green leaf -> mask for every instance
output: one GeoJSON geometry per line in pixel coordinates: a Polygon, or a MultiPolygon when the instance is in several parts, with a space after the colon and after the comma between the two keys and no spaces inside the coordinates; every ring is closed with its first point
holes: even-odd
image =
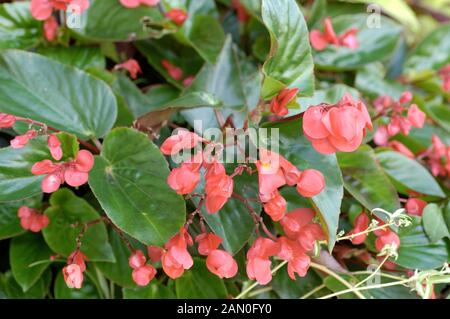
{"type": "MultiPolygon", "coordinates": [[[[288,275],[286,268],[283,268],[276,273],[273,278],[271,285],[280,298],[285,299],[297,299],[303,296],[322,284],[322,279],[317,273],[312,270],[308,271],[305,277],[299,278],[298,276],[296,280],[292,280],[288,275]]],[[[327,289],[323,289],[317,294],[312,295],[312,297],[317,297],[322,296],[327,293],[327,289]]]]}
{"type": "Polygon", "coordinates": [[[182,277],[178,278],[175,282],[176,292],[177,298],[182,299],[223,299],[227,297],[227,291],[223,281],[218,277],[210,272],[206,267],[205,260],[198,258],[194,258],[194,266],[185,272],[182,277]]]}
{"type": "Polygon", "coordinates": [[[78,46],[63,47],[57,46],[52,46],[48,47],[42,47],[38,48],[37,53],[65,64],[73,66],[80,69],[86,69],[91,67],[98,68],[105,68],[106,62],[104,57],[100,49],[96,47],[78,46]]]}
{"type": "Polygon", "coordinates": [[[117,113],[116,99],[107,85],[101,81],[79,70],[34,53],[15,50],[8,50],[0,53],[0,111],[40,121],[52,127],[72,133],[81,139],[86,140],[93,137],[103,137],[112,127],[115,121],[117,113]]]}
{"type": "Polygon", "coordinates": [[[72,31],[84,38],[96,41],[129,41],[154,37],[159,37],[171,31],[163,29],[163,18],[158,8],[146,6],[142,5],[132,9],[122,6],[119,1],[90,0],[90,8],[80,15],[81,27],[77,26],[72,27],[72,31]]]}
{"type": "MultiPolygon", "coordinates": [[[[250,106],[251,94],[247,95],[249,91],[244,79],[241,75],[241,66],[238,59],[237,52],[231,41],[231,37],[227,37],[223,48],[215,64],[205,64],[192,83],[183,93],[186,94],[197,92],[205,92],[210,94],[218,100],[222,101],[223,108],[220,110],[225,119],[231,114],[233,114],[233,119],[236,127],[242,127],[244,122],[247,118],[247,111],[250,106]]],[[[182,111],[181,113],[186,120],[194,126],[194,120],[201,121],[203,130],[213,127],[219,127],[213,107],[182,111]]],[[[253,74],[258,71],[256,69],[249,71],[249,74],[253,74]]],[[[194,128],[199,132],[203,132],[195,126],[194,128]]]]}
{"type": "MultiPolygon", "coordinates": [[[[222,244],[225,249],[233,254],[237,253],[248,241],[255,228],[254,221],[248,210],[243,203],[234,198],[230,198],[221,210],[215,214],[209,214],[204,209],[203,216],[215,234],[219,235],[223,239],[222,244]]],[[[234,192],[246,198],[254,198],[258,196],[257,175],[249,176],[244,173],[243,175],[234,177],[234,192]]],[[[258,214],[261,210],[260,204],[249,202],[258,214]]]]}
{"type": "MultiPolygon", "coordinates": [[[[84,224],[100,219],[100,214],[83,199],[77,196],[69,189],[63,188],[52,194],[50,198],[50,207],[46,209],[45,213],[48,217],[50,221],[49,225],[43,230],[44,237],[48,245],[56,252],[66,257],[76,250],[76,242],[77,238],[84,228],[84,224]]],[[[115,262],[111,246],[108,241],[108,237],[105,225],[101,221],[88,227],[81,239],[81,250],[86,256],[89,261],[106,261],[115,262]]]]}
{"type": "Polygon", "coordinates": [[[0,209],[0,240],[16,236],[22,234],[24,231],[20,224],[20,220],[17,215],[19,208],[24,205],[30,207],[36,207],[41,204],[42,196],[38,195],[27,199],[2,203],[1,202],[0,209]]]}
{"type": "Polygon", "coordinates": [[[387,95],[397,100],[406,89],[404,86],[397,82],[389,79],[384,78],[385,76],[384,72],[378,75],[378,72],[374,72],[374,67],[371,65],[370,67],[366,67],[358,71],[356,76],[355,83],[356,88],[371,98],[374,99],[379,96],[387,95]]]}
{"type": "Polygon", "coordinates": [[[446,262],[448,262],[448,253],[445,242],[441,240],[433,244],[430,239],[426,235],[418,219],[415,219],[412,226],[404,228],[400,228],[398,234],[400,238],[400,247],[398,251],[399,256],[396,263],[403,267],[411,269],[427,270],[441,267],[446,262]]]}
{"type": "Polygon", "coordinates": [[[28,232],[21,236],[13,238],[10,247],[10,261],[12,273],[17,282],[22,288],[24,292],[28,291],[41,277],[43,273],[51,263],[50,258],[52,252],[43,239],[41,234],[36,234],[28,232]],[[31,264],[41,261],[45,261],[36,265],[31,264]]]}
{"type": "Polygon", "coordinates": [[[39,137],[32,140],[24,147],[20,149],[15,149],[8,147],[0,149],[0,202],[17,200],[27,198],[41,193],[41,188],[40,184],[43,176],[36,176],[31,173],[31,167],[37,162],[51,157],[44,137],[39,137]]]}
{"type": "Polygon", "coordinates": [[[355,152],[347,153],[337,153],[338,162],[344,177],[344,185],[347,191],[364,206],[370,210],[377,208],[382,208],[388,211],[393,211],[400,208],[399,200],[395,189],[377,162],[374,151],[367,145],[362,145],[355,152]]]}
{"type": "Polygon", "coordinates": [[[379,27],[369,27],[367,23],[368,19],[368,14],[355,14],[351,15],[346,15],[333,18],[333,26],[337,35],[339,35],[351,28],[356,28],[360,31],[356,35],[359,42],[359,47],[355,49],[330,45],[325,50],[314,53],[314,61],[316,66],[321,69],[332,70],[351,70],[360,68],[371,62],[378,61],[382,61],[390,57],[395,49],[402,30],[401,27],[388,18],[381,16],[379,27]]]}
{"type": "Polygon", "coordinates": [[[183,198],[175,193],[168,185],[166,180],[169,173],[168,165],[163,156],[155,145],[149,140],[147,136],[132,129],[124,128],[116,128],[104,139],[102,152],[100,156],[96,156],[94,167],[89,176],[89,184],[104,210],[110,219],[121,229],[145,244],[162,245],[179,230],[185,220],[185,204],[183,198]]]}
{"type": "Polygon", "coordinates": [[[62,153],[63,151],[63,156],[61,160],[64,161],[72,159],[74,159],[78,153],[79,149],[79,144],[76,137],[74,135],[63,132],[59,132],[55,134],[58,139],[61,143],[62,153]]]}
{"type": "Polygon", "coordinates": [[[311,204],[319,215],[320,219],[328,238],[328,248],[331,250],[334,246],[338,224],[341,204],[343,193],[343,185],[342,176],[335,155],[323,155],[317,152],[312,148],[311,144],[302,133],[302,128],[300,120],[284,122],[264,125],[265,128],[278,128],[280,140],[280,154],[301,170],[312,168],[321,171],[325,178],[325,189],[318,195],[310,199],[311,204]]]}
{"type": "Polygon", "coordinates": [[[425,110],[430,117],[443,128],[448,132],[450,132],[450,108],[448,105],[440,104],[428,103],[430,104],[426,103],[424,105],[425,110]]]}
{"type": "Polygon", "coordinates": [[[426,206],[423,211],[422,221],[425,232],[432,242],[436,242],[441,239],[445,237],[450,237],[449,231],[446,225],[442,210],[437,204],[432,203],[426,206]]]}
{"type": "Polygon", "coordinates": [[[123,293],[124,299],[176,299],[175,293],[167,287],[159,284],[154,283],[150,283],[150,284],[144,287],[128,288],[123,288],[123,293]]]}
{"type": "Polygon", "coordinates": [[[440,197],[445,197],[444,193],[437,182],[425,168],[417,162],[397,152],[390,151],[377,152],[376,157],[382,167],[388,176],[405,187],[406,191],[411,190],[424,194],[440,197]]]}
{"type": "Polygon", "coordinates": [[[61,269],[56,277],[54,288],[54,297],[57,299],[99,299],[99,296],[96,287],[92,282],[88,276],[84,275],[83,279],[83,283],[81,289],[74,289],[68,288],[66,283],[65,283],[63,274],[61,269]]]}
{"type": "Polygon", "coordinates": [[[225,40],[225,34],[219,22],[215,17],[208,15],[195,15],[192,24],[186,33],[187,40],[205,61],[211,63],[215,62],[220,52],[225,40]]]}
{"type": "Polygon", "coordinates": [[[287,86],[299,88],[299,94],[310,96],[314,90],[314,79],[313,70],[314,66],[309,41],[309,33],[303,16],[295,0],[287,0],[276,2],[269,0],[262,0],[262,19],[271,36],[271,49],[268,60],[264,63],[263,70],[265,77],[262,92],[262,97],[267,98],[273,96],[281,89],[287,86]]]}
{"type": "Polygon", "coordinates": [[[435,29],[420,43],[416,46],[407,59],[405,63],[405,73],[411,76],[417,75],[420,72],[432,70],[437,70],[444,65],[450,62],[450,24],[442,24],[442,25],[435,29]]]}
{"type": "Polygon", "coordinates": [[[28,291],[24,292],[14,278],[11,272],[5,273],[4,278],[5,292],[9,299],[43,299],[47,295],[52,278],[50,270],[46,270],[39,279],[28,291]]]}
{"type": "Polygon", "coordinates": [[[123,241],[116,231],[110,229],[109,234],[110,241],[114,255],[115,263],[107,262],[97,262],[96,265],[99,270],[103,273],[105,277],[117,284],[123,287],[135,287],[136,285],[132,279],[132,270],[128,263],[128,259],[131,253],[128,248],[123,241]]]}
{"type": "Polygon", "coordinates": [[[32,17],[29,7],[30,3],[27,1],[22,2],[5,3],[0,6],[0,49],[16,48],[17,49],[24,49],[32,47],[38,44],[40,40],[42,24],[32,17]]]}

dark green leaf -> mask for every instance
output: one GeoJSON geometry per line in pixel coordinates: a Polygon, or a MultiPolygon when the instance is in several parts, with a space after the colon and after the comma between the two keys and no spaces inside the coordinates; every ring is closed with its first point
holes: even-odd
{"type": "MultiPolygon", "coordinates": [[[[99,220],[100,216],[95,209],[90,206],[85,200],[76,196],[70,189],[63,188],[52,194],[50,201],[50,207],[46,209],[45,213],[48,217],[50,221],[49,225],[43,231],[44,238],[49,246],[56,252],[64,256],[70,255],[76,248],[76,240],[80,233],[84,228],[84,224],[94,221],[99,220]]],[[[101,221],[88,227],[81,239],[81,250],[86,256],[89,261],[107,261],[114,262],[114,257],[111,246],[108,241],[108,237],[105,225],[101,221]]]]}
{"type": "Polygon", "coordinates": [[[150,284],[144,287],[128,288],[123,288],[123,294],[125,299],[175,299],[176,297],[174,292],[167,287],[159,284],[154,283],[150,283],[150,284]]]}
{"type": "Polygon", "coordinates": [[[43,273],[50,264],[50,257],[52,253],[43,239],[41,234],[36,234],[29,232],[25,234],[15,238],[11,241],[10,250],[10,260],[12,273],[17,282],[22,288],[24,292],[28,291],[41,277],[43,273]],[[34,266],[33,263],[44,261],[34,266]]]}
{"type": "Polygon", "coordinates": [[[185,272],[182,277],[178,278],[175,282],[176,292],[177,297],[181,299],[223,299],[227,297],[227,292],[223,280],[210,272],[206,267],[205,260],[198,258],[194,258],[194,266],[185,272]]]}
{"type": "MultiPolygon", "coordinates": [[[[306,276],[301,278],[297,277],[295,281],[291,279],[288,275],[286,268],[282,268],[274,276],[271,284],[275,292],[283,299],[297,299],[303,296],[322,284],[322,280],[320,276],[312,270],[309,270],[306,276]]],[[[316,297],[324,295],[328,290],[323,288],[318,294],[314,294],[309,298],[316,297]]]]}
{"type": "Polygon", "coordinates": [[[39,279],[28,291],[24,292],[14,278],[11,272],[5,273],[4,278],[4,282],[6,294],[9,299],[43,299],[47,295],[50,283],[52,278],[50,270],[46,270],[39,279]]]}

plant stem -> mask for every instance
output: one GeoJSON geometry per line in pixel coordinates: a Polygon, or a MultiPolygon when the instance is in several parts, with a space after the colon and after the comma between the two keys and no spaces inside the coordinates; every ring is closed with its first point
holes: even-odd
{"type": "Polygon", "coordinates": [[[361,293],[354,288],[353,285],[343,278],[336,273],[332,271],[326,267],[322,265],[311,262],[310,266],[313,268],[317,269],[333,277],[344,285],[349,288],[348,290],[353,293],[361,299],[366,299],[366,297],[361,293]]]}
{"type": "Polygon", "coordinates": [[[336,241],[346,240],[350,240],[358,236],[372,232],[378,230],[386,228],[391,226],[394,223],[387,223],[389,224],[384,224],[380,226],[378,226],[374,228],[369,228],[364,231],[341,237],[337,238],[336,241]]]}
{"type": "Polygon", "coordinates": [[[363,280],[358,283],[354,286],[355,288],[360,286],[364,283],[371,279],[372,278],[379,272],[381,268],[388,259],[390,257],[389,253],[382,261],[372,274],[371,274],[363,280]]]}
{"type": "Polygon", "coordinates": [[[318,286],[310,291],[299,298],[300,299],[305,299],[311,296],[315,293],[321,290],[321,289],[326,288],[325,284],[322,284],[318,286]]]}

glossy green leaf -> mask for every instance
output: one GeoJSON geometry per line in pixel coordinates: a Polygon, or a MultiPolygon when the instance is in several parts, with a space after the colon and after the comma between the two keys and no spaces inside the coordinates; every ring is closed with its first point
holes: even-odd
{"type": "Polygon", "coordinates": [[[33,18],[29,9],[30,2],[28,1],[23,2],[3,3],[0,7],[0,49],[6,49],[11,48],[20,49],[24,49],[32,47],[36,45],[40,42],[42,25],[40,22],[33,18]]]}
{"type": "Polygon", "coordinates": [[[397,182],[401,184],[408,190],[412,190],[423,194],[441,197],[446,197],[439,185],[429,172],[421,165],[417,162],[397,152],[391,151],[383,151],[376,154],[377,159],[387,175],[397,182]]]}
{"type": "Polygon", "coordinates": [[[83,283],[81,289],[68,288],[67,284],[65,283],[62,271],[61,269],[57,274],[54,286],[54,297],[57,299],[99,299],[99,295],[95,286],[87,275],[83,275],[83,283]]]}
{"type": "Polygon", "coordinates": [[[85,140],[94,137],[103,137],[112,127],[115,121],[117,112],[116,99],[107,85],[101,81],[81,71],[37,54],[16,50],[8,50],[0,53],[0,111],[24,117],[43,122],[52,127],[72,133],[85,140]]]}
{"type": "MultiPolygon", "coordinates": [[[[42,231],[46,242],[54,251],[63,256],[67,256],[75,251],[77,238],[84,228],[84,224],[94,221],[99,220],[100,216],[95,209],[90,206],[85,200],[76,196],[70,189],[63,188],[52,194],[50,198],[50,207],[46,209],[45,213],[48,217],[50,221],[49,225],[42,231]]],[[[88,227],[81,239],[81,250],[90,261],[106,261],[115,262],[111,246],[108,241],[108,237],[105,225],[101,221],[88,227]]]]}
{"type": "Polygon", "coordinates": [[[42,196],[38,195],[22,200],[0,203],[0,239],[4,239],[17,236],[21,234],[25,231],[20,224],[20,220],[17,215],[19,207],[24,205],[30,207],[37,207],[41,204],[42,196]]]}
{"type": "Polygon", "coordinates": [[[446,224],[443,214],[442,210],[437,204],[431,203],[426,206],[423,211],[422,219],[423,227],[425,232],[432,242],[436,242],[441,239],[445,237],[450,237],[449,231],[446,224]]]}
{"type": "Polygon", "coordinates": [[[425,233],[423,228],[418,220],[415,220],[414,224],[409,227],[400,228],[398,234],[400,238],[400,247],[398,251],[399,256],[396,263],[403,267],[411,269],[427,270],[441,267],[446,262],[448,262],[449,257],[445,242],[441,240],[435,243],[432,243],[425,233]]]}
{"type": "Polygon", "coordinates": [[[24,292],[28,291],[41,277],[43,273],[50,264],[50,257],[52,253],[43,239],[41,234],[37,234],[29,232],[25,234],[15,238],[11,241],[10,250],[10,260],[12,273],[16,281],[22,288],[24,292]],[[36,265],[32,264],[43,261],[36,265]]]}
{"type": "Polygon", "coordinates": [[[76,67],[80,69],[84,69],[92,67],[99,68],[105,68],[106,63],[100,49],[96,47],[78,46],[65,47],[55,46],[50,46],[48,47],[42,47],[38,48],[37,53],[62,63],[76,67]]]}
{"type": "Polygon", "coordinates": [[[437,104],[431,103],[429,104],[425,104],[424,106],[425,110],[430,117],[443,128],[448,132],[450,132],[450,108],[448,104],[447,105],[443,104],[437,104]]]}
{"type": "MultiPolygon", "coordinates": [[[[83,12],[80,17],[81,27],[73,23],[72,31],[82,37],[90,40],[105,41],[128,41],[161,36],[168,32],[174,32],[163,28],[163,18],[158,8],[141,5],[135,8],[127,8],[121,5],[119,1],[90,0],[90,5],[89,9],[83,12]]],[[[73,22],[79,22],[75,18],[73,22]]]]}
{"type": "Polygon", "coordinates": [[[367,67],[358,71],[356,76],[355,83],[356,88],[371,98],[374,99],[379,96],[384,96],[386,95],[391,97],[394,99],[398,99],[405,90],[406,92],[406,88],[399,83],[395,81],[385,78],[384,72],[381,73],[375,72],[373,67],[367,67]]]}
{"type": "Polygon", "coordinates": [[[368,18],[368,14],[355,14],[351,15],[338,16],[332,20],[336,34],[340,35],[350,28],[358,28],[357,38],[359,42],[359,47],[355,49],[351,49],[346,47],[339,47],[331,45],[324,50],[314,54],[314,61],[317,68],[329,70],[350,70],[360,68],[371,62],[378,61],[382,61],[388,58],[395,49],[402,30],[401,27],[388,18],[381,16],[380,19],[379,27],[369,27],[367,22],[368,18]]]}
{"type": "Polygon", "coordinates": [[[328,246],[330,250],[334,247],[340,211],[341,202],[343,195],[343,185],[342,176],[335,155],[323,155],[317,152],[312,148],[311,144],[302,133],[301,120],[294,120],[285,122],[264,125],[265,128],[278,128],[280,139],[280,154],[301,170],[312,168],[321,171],[325,178],[325,188],[319,195],[312,197],[310,201],[316,211],[320,215],[321,222],[328,237],[328,246]]]}
{"type": "Polygon", "coordinates": [[[194,258],[194,266],[185,272],[182,277],[178,278],[175,282],[176,292],[177,297],[181,299],[223,299],[227,297],[227,292],[223,280],[210,272],[206,267],[205,260],[198,258],[194,258]]]}
{"type": "Polygon", "coordinates": [[[377,162],[374,151],[367,145],[363,145],[354,152],[348,153],[337,153],[338,162],[344,177],[344,185],[347,191],[364,206],[370,210],[377,208],[382,208],[388,211],[393,211],[400,208],[399,201],[396,190],[377,162]]]}
{"type": "Polygon", "coordinates": [[[443,24],[437,28],[426,37],[424,39],[421,43],[419,43],[411,53],[405,63],[405,72],[413,76],[420,72],[430,70],[437,70],[444,65],[450,62],[450,24],[443,24]]]}
{"type": "Polygon", "coordinates": [[[273,96],[281,89],[287,86],[299,88],[300,94],[310,96],[314,90],[314,79],[313,70],[314,66],[309,41],[309,33],[302,13],[295,0],[287,0],[276,2],[269,0],[263,0],[261,9],[263,21],[271,36],[271,51],[268,58],[263,67],[263,71],[265,76],[262,93],[263,97],[266,98],[273,96]]]}
{"type": "Polygon", "coordinates": [[[145,134],[126,128],[116,128],[104,140],[101,156],[96,156],[95,165],[89,176],[89,184],[107,215],[119,228],[145,244],[162,245],[172,236],[176,233],[183,224],[185,219],[185,207],[184,200],[169,187],[166,180],[169,173],[168,165],[163,156],[158,149],[148,138],[145,134]]]}
{"type": "Polygon", "coordinates": [[[32,140],[24,147],[20,149],[15,149],[8,147],[0,149],[0,202],[17,200],[27,198],[41,193],[41,188],[40,184],[43,176],[36,176],[31,173],[31,168],[33,164],[42,160],[51,158],[44,136],[32,140]]]}
{"type": "Polygon", "coordinates": [[[150,284],[144,287],[128,288],[123,288],[123,295],[125,299],[175,299],[176,297],[174,292],[167,287],[159,284],[154,283],[150,283],[150,284]]]}
{"type": "MultiPolygon", "coordinates": [[[[236,127],[242,127],[247,117],[247,110],[252,106],[253,96],[253,92],[248,87],[247,79],[241,76],[241,62],[238,57],[238,53],[232,43],[230,37],[228,37],[215,64],[205,64],[192,83],[183,93],[188,94],[196,92],[205,92],[210,94],[222,102],[221,114],[226,118],[233,113],[233,120],[236,127]]],[[[181,113],[186,120],[199,132],[212,127],[219,127],[213,108],[209,107],[183,111],[181,113]],[[196,120],[201,122],[201,129],[193,125],[196,120]]],[[[256,68],[247,71],[249,75],[254,75],[258,72],[256,68]]],[[[259,86],[258,82],[253,84],[259,86]]]]}
{"type": "Polygon", "coordinates": [[[5,291],[8,298],[11,299],[43,299],[47,295],[52,278],[50,270],[46,270],[38,280],[28,291],[24,292],[20,286],[16,281],[13,276],[11,272],[5,273],[4,278],[5,291]]]}

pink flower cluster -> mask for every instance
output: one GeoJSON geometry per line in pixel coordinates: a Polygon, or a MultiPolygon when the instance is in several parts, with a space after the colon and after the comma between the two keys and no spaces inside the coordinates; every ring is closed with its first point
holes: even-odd
{"type": "Polygon", "coordinates": [[[413,127],[422,128],[425,122],[426,117],[425,113],[420,110],[416,104],[407,105],[412,101],[412,93],[406,90],[400,97],[398,101],[395,101],[388,96],[383,96],[379,97],[374,101],[374,105],[377,112],[378,116],[384,116],[388,123],[386,124],[379,125],[374,136],[374,142],[378,145],[387,145],[390,137],[400,133],[404,135],[408,135],[413,127]]]}
{"type": "Polygon", "coordinates": [[[341,35],[337,36],[334,30],[331,19],[330,17],[326,17],[323,22],[324,24],[324,32],[317,30],[312,30],[310,33],[310,41],[313,48],[318,51],[322,51],[330,45],[340,46],[343,47],[347,47],[351,49],[355,49],[359,47],[359,43],[356,34],[359,30],[356,28],[352,28],[346,31],[341,35]]]}
{"type": "Polygon", "coordinates": [[[12,115],[3,113],[0,113],[0,128],[9,128],[13,126],[16,122],[16,117],[12,115]]]}
{"type": "Polygon", "coordinates": [[[264,204],[264,211],[275,221],[280,221],[284,216],[286,212],[286,201],[278,191],[279,188],[285,185],[292,186],[296,186],[298,193],[305,197],[311,197],[320,193],[325,188],[325,181],[321,172],[313,169],[309,169],[302,171],[298,170],[295,166],[279,154],[264,149],[260,149],[260,157],[256,164],[258,170],[259,188],[259,195],[260,199],[264,204]]]}
{"type": "Polygon", "coordinates": [[[183,25],[186,20],[188,17],[187,13],[185,10],[177,8],[173,8],[166,13],[165,16],[175,23],[175,24],[179,26],[183,25]]]}
{"type": "Polygon", "coordinates": [[[259,284],[264,285],[272,281],[271,264],[270,256],[275,256],[288,262],[288,274],[292,280],[295,280],[295,272],[301,277],[306,275],[310,265],[310,258],[307,253],[313,250],[315,241],[320,240],[325,240],[326,236],[318,223],[311,223],[315,215],[314,210],[307,208],[298,208],[288,213],[280,222],[284,232],[285,236],[278,237],[276,241],[262,237],[257,238],[247,253],[247,264],[246,268],[247,274],[250,279],[256,280],[259,284]]]}
{"type": "Polygon", "coordinates": [[[151,265],[146,263],[146,258],[144,254],[140,250],[136,250],[129,258],[129,266],[133,269],[132,276],[133,280],[137,285],[142,286],[146,286],[153,279],[157,272],[155,268],[151,265]]]}
{"type": "Polygon", "coordinates": [[[10,144],[12,148],[17,149],[22,148],[27,145],[29,141],[38,136],[38,134],[36,130],[33,129],[28,131],[25,134],[16,136],[15,138],[10,141],[10,144]]]}
{"type": "MultiPolygon", "coordinates": [[[[46,193],[51,193],[56,191],[65,182],[69,185],[75,187],[81,186],[88,181],[88,175],[94,164],[94,157],[88,150],[80,150],[75,159],[60,163],[54,163],[50,160],[44,160],[34,164],[31,170],[32,174],[37,175],[46,175],[42,181],[41,184],[42,191],[46,193]]],[[[60,160],[62,157],[62,152],[59,140],[51,135],[48,144],[52,155],[55,160],[60,160]]]]}
{"type": "MultiPolygon", "coordinates": [[[[394,244],[398,247],[396,248],[400,247],[400,239],[397,234],[390,229],[391,228],[386,227],[381,229],[374,230],[373,232],[377,238],[375,241],[375,246],[378,251],[382,250],[384,246],[394,244]]],[[[368,229],[369,223],[369,219],[367,215],[362,211],[355,219],[355,223],[354,228],[347,235],[358,234],[368,229]]],[[[361,244],[366,240],[368,233],[358,235],[351,240],[353,244],[361,244]]],[[[375,218],[378,222],[378,226],[381,226],[385,224],[381,219],[375,218]]]]}
{"type": "Polygon", "coordinates": [[[347,93],[342,98],[336,105],[322,104],[308,108],[303,115],[303,130],[305,135],[311,142],[315,150],[323,154],[330,154],[338,151],[347,152],[355,151],[361,143],[366,131],[365,128],[372,130],[373,127],[370,116],[365,105],[360,101],[355,101],[351,95],[347,93]]]}
{"type": "Polygon", "coordinates": [[[278,116],[284,116],[288,114],[288,110],[287,106],[295,97],[298,92],[298,88],[288,89],[290,88],[285,88],[280,91],[277,96],[273,97],[270,104],[270,111],[274,114],[278,116]]]}
{"type": "Polygon", "coordinates": [[[405,206],[405,208],[408,214],[411,215],[422,216],[423,212],[423,210],[428,203],[426,201],[416,198],[410,198],[406,201],[405,206]]]}
{"type": "Polygon", "coordinates": [[[29,230],[33,232],[38,232],[49,225],[49,220],[47,216],[38,212],[38,210],[25,206],[21,206],[18,211],[18,216],[20,220],[21,227],[26,230],[29,230]]]}
{"type": "Polygon", "coordinates": [[[86,265],[85,263],[86,257],[83,253],[76,249],[67,259],[67,265],[62,269],[64,280],[69,288],[74,288],[79,289],[82,287],[83,279],[83,273],[86,269],[86,265]]]}

